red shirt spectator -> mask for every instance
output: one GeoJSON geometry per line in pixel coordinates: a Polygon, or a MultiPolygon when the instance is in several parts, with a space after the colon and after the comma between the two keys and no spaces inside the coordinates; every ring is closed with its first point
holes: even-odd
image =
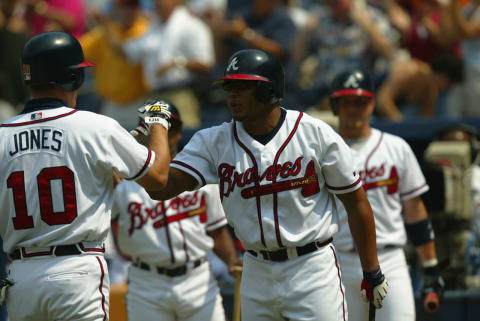
{"type": "Polygon", "coordinates": [[[60,30],[70,33],[76,37],[81,36],[86,30],[86,8],[83,0],[44,0],[30,0],[30,4],[28,12],[30,16],[29,20],[31,24],[32,32],[35,35],[45,31],[60,30]]]}

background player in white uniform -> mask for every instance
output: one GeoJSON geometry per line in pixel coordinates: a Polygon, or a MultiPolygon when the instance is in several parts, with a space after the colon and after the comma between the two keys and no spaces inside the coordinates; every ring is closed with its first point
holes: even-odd
{"type": "Polygon", "coordinates": [[[100,115],[75,109],[77,92],[84,79],[84,67],[94,65],[85,61],[80,44],[73,36],[63,32],[49,32],[35,36],[27,42],[22,53],[24,79],[31,85],[33,99],[27,102],[23,111],[0,126],[0,149],[2,153],[0,176],[4,179],[0,186],[0,235],[4,242],[3,246],[10,259],[8,278],[14,284],[7,289],[7,308],[10,320],[108,320],[109,278],[103,254],[105,250],[103,243],[108,231],[114,193],[112,173],[113,168],[123,177],[133,179],[147,188],[163,186],[166,181],[170,154],[167,147],[168,109],[151,115],[162,119],[163,126],[150,124],[152,139],[151,150],[139,144],[114,120],[100,115]]]}
{"type": "MultiPolygon", "coordinates": [[[[194,192],[185,192],[168,201],[153,201],[144,189],[134,182],[124,180],[117,185],[112,217],[118,220],[117,243],[120,251],[131,257],[133,263],[128,272],[128,291],[126,296],[128,319],[138,321],[142,320],[225,321],[225,315],[219,289],[206,258],[207,252],[213,249],[229,267],[238,264],[236,249],[226,225],[227,221],[221,204],[217,185],[207,185],[194,192]]],[[[177,153],[177,146],[181,137],[182,125],[177,109],[171,102],[160,100],[168,105],[171,112],[171,127],[169,131],[169,144],[172,157],[177,153]]]]}
{"type": "MultiPolygon", "coordinates": [[[[433,231],[420,195],[428,190],[424,176],[410,147],[402,138],[371,128],[369,124],[369,118],[374,109],[374,98],[373,87],[368,73],[360,69],[352,69],[338,74],[332,83],[331,104],[333,110],[339,117],[339,132],[353,151],[353,159],[375,216],[378,254],[380,263],[389,282],[390,289],[388,297],[384,301],[384,307],[376,314],[376,320],[390,321],[394,320],[411,321],[415,320],[415,305],[411,281],[403,249],[408,235],[415,246],[427,274],[424,294],[428,291],[435,291],[441,296],[443,292],[443,281],[440,276],[436,256],[433,231]]],[[[339,254],[347,301],[351,317],[357,320],[367,320],[368,314],[367,307],[362,301],[356,289],[362,277],[361,267],[350,231],[346,225],[347,215],[343,209],[340,216],[341,231],[335,235],[334,242],[339,254]]]]}
{"type": "Polygon", "coordinates": [[[247,251],[243,260],[244,267],[241,290],[242,320],[346,320],[347,316],[342,283],[335,250],[331,243],[332,236],[338,229],[336,206],[334,192],[344,202],[350,214],[349,218],[369,285],[364,284],[377,307],[380,306],[388,286],[377,262],[373,216],[358,176],[352,166],[351,152],[346,144],[327,124],[302,113],[281,108],[279,102],[284,92],[284,74],[282,66],[276,58],[262,51],[249,49],[236,52],[229,60],[222,82],[227,94],[227,101],[234,118],[231,122],[197,132],[172,162],[167,188],[157,193],[150,194],[153,198],[168,199],[188,189],[196,189],[210,183],[219,183],[220,194],[227,218],[247,251]]]}

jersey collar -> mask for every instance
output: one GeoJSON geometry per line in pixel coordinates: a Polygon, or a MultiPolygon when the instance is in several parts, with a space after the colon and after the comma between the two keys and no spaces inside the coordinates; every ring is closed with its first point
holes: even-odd
{"type": "Polygon", "coordinates": [[[68,106],[67,105],[63,100],[56,98],[39,98],[37,99],[32,99],[26,102],[23,111],[19,114],[24,114],[29,113],[40,110],[51,109],[68,106]]]}

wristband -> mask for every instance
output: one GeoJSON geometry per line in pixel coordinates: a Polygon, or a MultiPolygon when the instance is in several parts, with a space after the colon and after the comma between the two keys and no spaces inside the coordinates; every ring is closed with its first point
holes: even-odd
{"type": "Polygon", "coordinates": [[[414,246],[418,246],[423,245],[432,241],[436,238],[435,237],[432,225],[430,219],[426,219],[418,222],[407,224],[405,224],[406,231],[409,238],[414,246]]]}

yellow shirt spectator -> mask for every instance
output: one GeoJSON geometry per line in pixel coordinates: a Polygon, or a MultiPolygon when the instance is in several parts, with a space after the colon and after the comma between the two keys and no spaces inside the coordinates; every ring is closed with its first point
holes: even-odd
{"type": "Polygon", "coordinates": [[[93,69],[95,80],[95,87],[98,94],[104,98],[118,104],[125,104],[133,101],[143,96],[149,91],[148,86],[144,83],[142,68],[140,64],[131,64],[122,55],[109,45],[106,34],[108,32],[115,32],[119,39],[124,40],[131,39],[143,35],[147,30],[149,25],[149,21],[145,16],[137,15],[131,27],[125,30],[120,24],[113,22],[109,22],[108,31],[106,27],[102,25],[96,27],[81,37],[80,41],[82,45],[86,59],[90,60],[96,63],[96,68],[93,69]]]}

